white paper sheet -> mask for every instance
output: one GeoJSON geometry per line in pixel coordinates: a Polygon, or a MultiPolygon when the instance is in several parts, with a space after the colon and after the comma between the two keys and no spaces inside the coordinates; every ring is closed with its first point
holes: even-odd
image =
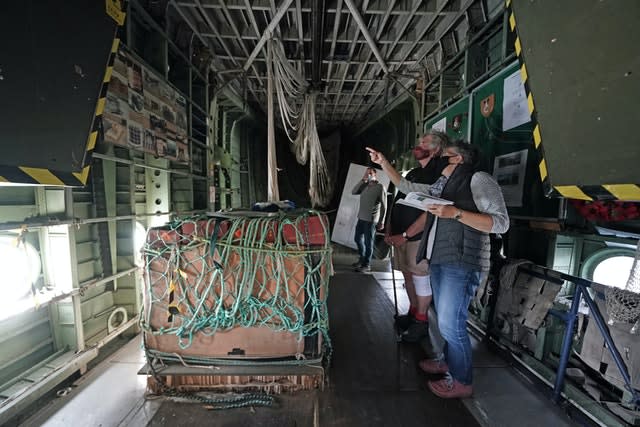
{"type": "Polygon", "coordinates": [[[404,199],[400,199],[397,203],[405,205],[414,207],[426,211],[428,205],[450,205],[454,203],[448,200],[436,197],[431,196],[427,194],[419,192],[411,192],[406,195],[404,199]]]}
{"type": "Polygon", "coordinates": [[[443,117],[443,118],[439,120],[432,125],[431,129],[446,133],[446,117],[443,117]]]}
{"type": "Polygon", "coordinates": [[[530,113],[528,109],[528,105],[523,83],[520,74],[520,70],[518,70],[504,80],[503,113],[503,131],[507,131],[530,121],[530,113]]]}

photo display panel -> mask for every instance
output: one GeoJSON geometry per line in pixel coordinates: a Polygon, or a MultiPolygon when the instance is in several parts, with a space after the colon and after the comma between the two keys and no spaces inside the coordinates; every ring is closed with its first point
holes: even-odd
{"type": "Polygon", "coordinates": [[[162,78],[134,58],[123,46],[116,56],[112,76],[109,85],[103,120],[104,142],[146,152],[158,157],[186,164],[189,162],[188,127],[186,109],[186,99],[162,78]]]}

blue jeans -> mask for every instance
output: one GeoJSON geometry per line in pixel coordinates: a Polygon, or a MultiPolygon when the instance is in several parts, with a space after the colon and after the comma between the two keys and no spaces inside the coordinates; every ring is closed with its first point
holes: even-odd
{"type": "Polygon", "coordinates": [[[430,265],[433,296],[438,319],[438,325],[442,336],[446,342],[445,356],[451,376],[460,383],[467,385],[472,384],[472,352],[470,340],[466,327],[469,305],[480,282],[480,271],[474,271],[456,264],[430,265]]]}
{"type": "Polygon", "coordinates": [[[359,257],[360,266],[369,266],[373,250],[373,242],[375,234],[375,224],[369,221],[359,220],[358,219],[355,230],[355,237],[354,239],[358,249],[359,257]]]}

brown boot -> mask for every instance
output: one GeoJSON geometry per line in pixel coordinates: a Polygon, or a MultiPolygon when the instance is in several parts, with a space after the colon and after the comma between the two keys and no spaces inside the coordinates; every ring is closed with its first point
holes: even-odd
{"type": "Polygon", "coordinates": [[[449,376],[437,381],[429,381],[428,384],[429,389],[436,395],[442,398],[467,398],[472,396],[473,391],[471,385],[466,385],[459,382],[449,376]]]}

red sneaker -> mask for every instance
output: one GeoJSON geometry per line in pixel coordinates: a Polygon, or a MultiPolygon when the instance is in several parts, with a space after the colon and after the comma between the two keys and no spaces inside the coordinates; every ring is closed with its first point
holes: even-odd
{"type": "Polygon", "coordinates": [[[471,385],[465,385],[455,380],[449,376],[445,378],[437,381],[429,381],[428,384],[429,389],[436,395],[442,398],[470,398],[473,392],[471,385]]]}
{"type": "Polygon", "coordinates": [[[431,374],[444,374],[448,372],[448,366],[445,362],[437,360],[425,359],[419,362],[419,367],[425,372],[431,374]]]}

